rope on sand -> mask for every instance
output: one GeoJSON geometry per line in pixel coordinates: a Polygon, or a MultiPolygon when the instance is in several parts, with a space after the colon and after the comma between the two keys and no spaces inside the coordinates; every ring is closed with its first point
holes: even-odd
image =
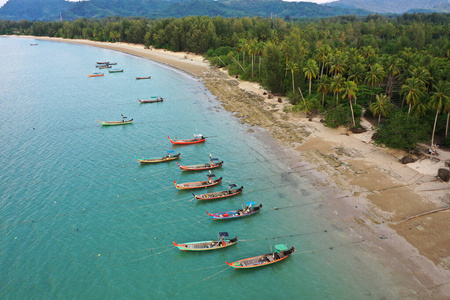
{"type": "Polygon", "coordinates": [[[412,216],[406,218],[397,222],[396,224],[402,223],[403,222],[408,221],[412,219],[427,215],[443,211],[448,210],[450,209],[450,206],[445,207],[441,208],[440,208],[428,211],[412,216]]]}

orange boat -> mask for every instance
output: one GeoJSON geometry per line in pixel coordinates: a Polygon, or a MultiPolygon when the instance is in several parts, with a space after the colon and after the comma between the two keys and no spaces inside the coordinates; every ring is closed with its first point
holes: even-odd
{"type": "Polygon", "coordinates": [[[99,72],[95,72],[92,74],[86,74],[90,77],[99,77],[104,76],[104,73],[99,72]]]}

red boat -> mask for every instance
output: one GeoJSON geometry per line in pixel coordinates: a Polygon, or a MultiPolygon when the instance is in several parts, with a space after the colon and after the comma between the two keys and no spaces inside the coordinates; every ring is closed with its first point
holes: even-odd
{"type": "Polygon", "coordinates": [[[181,166],[177,163],[177,164],[182,171],[192,171],[207,170],[217,168],[222,166],[223,165],[223,161],[221,161],[219,162],[217,158],[212,158],[211,153],[210,156],[210,163],[202,164],[195,165],[181,166]]]}
{"type": "Polygon", "coordinates": [[[195,144],[205,142],[205,137],[202,136],[204,135],[198,134],[194,134],[194,138],[192,139],[184,139],[176,140],[178,139],[172,140],[168,135],[168,137],[172,144],[177,145],[182,145],[195,144]]]}

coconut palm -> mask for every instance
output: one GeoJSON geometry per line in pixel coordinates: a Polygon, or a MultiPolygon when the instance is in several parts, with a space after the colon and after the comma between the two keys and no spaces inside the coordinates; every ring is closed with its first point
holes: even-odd
{"type": "Polygon", "coordinates": [[[260,76],[261,66],[261,60],[264,49],[265,43],[261,41],[256,44],[256,54],[257,54],[259,59],[258,66],[258,76],[260,76]]]}
{"type": "Polygon", "coordinates": [[[344,79],[341,74],[338,74],[332,79],[331,84],[331,89],[336,96],[336,107],[339,103],[339,93],[341,93],[343,89],[345,80],[344,79]]]}
{"type": "Polygon", "coordinates": [[[332,50],[330,46],[326,44],[321,46],[320,47],[318,51],[317,59],[319,62],[320,63],[319,66],[320,68],[320,64],[322,65],[321,68],[321,72],[320,77],[324,76],[323,75],[324,67],[327,62],[327,59],[329,54],[332,50]]]}
{"type": "Polygon", "coordinates": [[[316,61],[312,59],[310,59],[306,62],[306,66],[303,69],[303,70],[305,77],[309,79],[309,95],[311,94],[311,90],[312,78],[317,78],[318,68],[316,61]]]}
{"type": "Polygon", "coordinates": [[[383,68],[379,63],[378,65],[377,63],[371,66],[370,66],[369,70],[365,78],[366,83],[372,86],[377,85],[381,83],[384,77],[385,73],[383,68]]]}
{"type": "Polygon", "coordinates": [[[388,76],[389,74],[389,78],[387,86],[387,92],[389,99],[391,99],[391,95],[392,87],[394,83],[394,77],[398,75],[400,72],[401,59],[396,58],[398,57],[393,56],[389,56],[388,60],[387,61],[387,66],[386,70],[388,76]]]}
{"type": "Polygon", "coordinates": [[[347,72],[351,75],[348,78],[348,79],[353,81],[359,85],[363,83],[365,78],[366,69],[365,68],[361,63],[358,63],[351,66],[349,72],[347,72]]]}
{"type": "Polygon", "coordinates": [[[435,131],[438,117],[439,113],[448,106],[450,105],[450,98],[448,94],[448,82],[440,82],[439,84],[435,86],[435,90],[432,94],[430,101],[427,105],[432,109],[436,109],[436,114],[433,129],[432,137],[431,142],[431,146],[435,145],[434,144],[435,131]]]}
{"type": "Polygon", "coordinates": [[[433,79],[430,74],[429,70],[423,67],[415,67],[410,73],[410,77],[412,77],[417,78],[423,82],[428,91],[428,89],[430,86],[433,79]]]}
{"type": "Polygon", "coordinates": [[[380,123],[381,118],[382,114],[385,118],[389,114],[393,106],[391,101],[386,95],[382,94],[378,95],[376,95],[376,101],[372,103],[371,102],[370,108],[371,112],[375,115],[379,114],[378,115],[378,126],[380,123]]]}
{"type": "Polygon", "coordinates": [[[336,75],[341,74],[345,71],[346,65],[346,58],[344,54],[340,52],[338,52],[336,53],[330,57],[330,63],[329,61],[330,67],[330,74],[334,74],[334,76],[338,76],[336,75]]]}
{"type": "Polygon", "coordinates": [[[416,78],[407,78],[406,82],[402,87],[401,89],[401,93],[404,97],[404,99],[409,106],[408,113],[409,116],[410,114],[412,105],[418,103],[420,98],[423,94],[425,90],[425,88],[424,83],[420,80],[416,78]]]}
{"type": "Polygon", "coordinates": [[[317,91],[322,93],[322,108],[324,105],[324,98],[327,93],[328,93],[329,89],[329,79],[327,75],[323,75],[325,76],[322,76],[319,82],[319,84],[317,90],[317,91]]]}
{"type": "Polygon", "coordinates": [[[352,115],[353,125],[354,126],[356,126],[353,108],[351,99],[356,98],[356,93],[358,90],[357,84],[353,81],[347,81],[345,83],[344,81],[343,91],[344,93],[342,97],[343,100],[346,96],[348,98],[350,105],[352,115]]]}
{"type": "Polygon", "coordinates": [[[287,61],[286,70],[290,70],[292,75],[292,80],[293,92],[293,96],[295,93],[294,74],[294,72],[298,70],[298,64],[291,60],[287,61]]]}

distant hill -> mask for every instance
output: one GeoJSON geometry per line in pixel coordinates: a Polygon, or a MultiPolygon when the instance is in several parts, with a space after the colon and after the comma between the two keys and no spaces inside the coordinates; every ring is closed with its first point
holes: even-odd
{"type": "Polygon", "coordinates": [[[54,20],[58,19],[61,12],[70,8],[74,4],[63,0],[8,0],[0,9],[0,19],[14,20],[18,20],[23,19],[31,21],[38,20],[54,20]]]}
{"type": "Polygon", "coordinates": [[[322,6],[314,3],[300,2],[285,2],[281,0],[94,0],[78,2],[67,2],[63,0],[9,0],[0,10],[0,19],[18,20],[22,19],[31,20],[58,20],[61,12],[64,20],[73,20],[84,17],[89,18],[103,18],[109,16],[161,18],[190,16],[194,15],[231,17],[256,16],[267,17],[273,15],[278,17],[303,18],[311,18],[328,17],[342,15],[366,15],[370,12],[357,8],[347,8],[322,6]]]}
{"type": "Polygon", "coordinates": [[[434,7],[441,5],[449,4],[449,0],[339,0],[339,1],[328,3],[327,6],[335,7],[350,8],[357,8],[379,13],[403,13],[414,10],[420,10],[439,11],[434,9],[434,7]]]}

